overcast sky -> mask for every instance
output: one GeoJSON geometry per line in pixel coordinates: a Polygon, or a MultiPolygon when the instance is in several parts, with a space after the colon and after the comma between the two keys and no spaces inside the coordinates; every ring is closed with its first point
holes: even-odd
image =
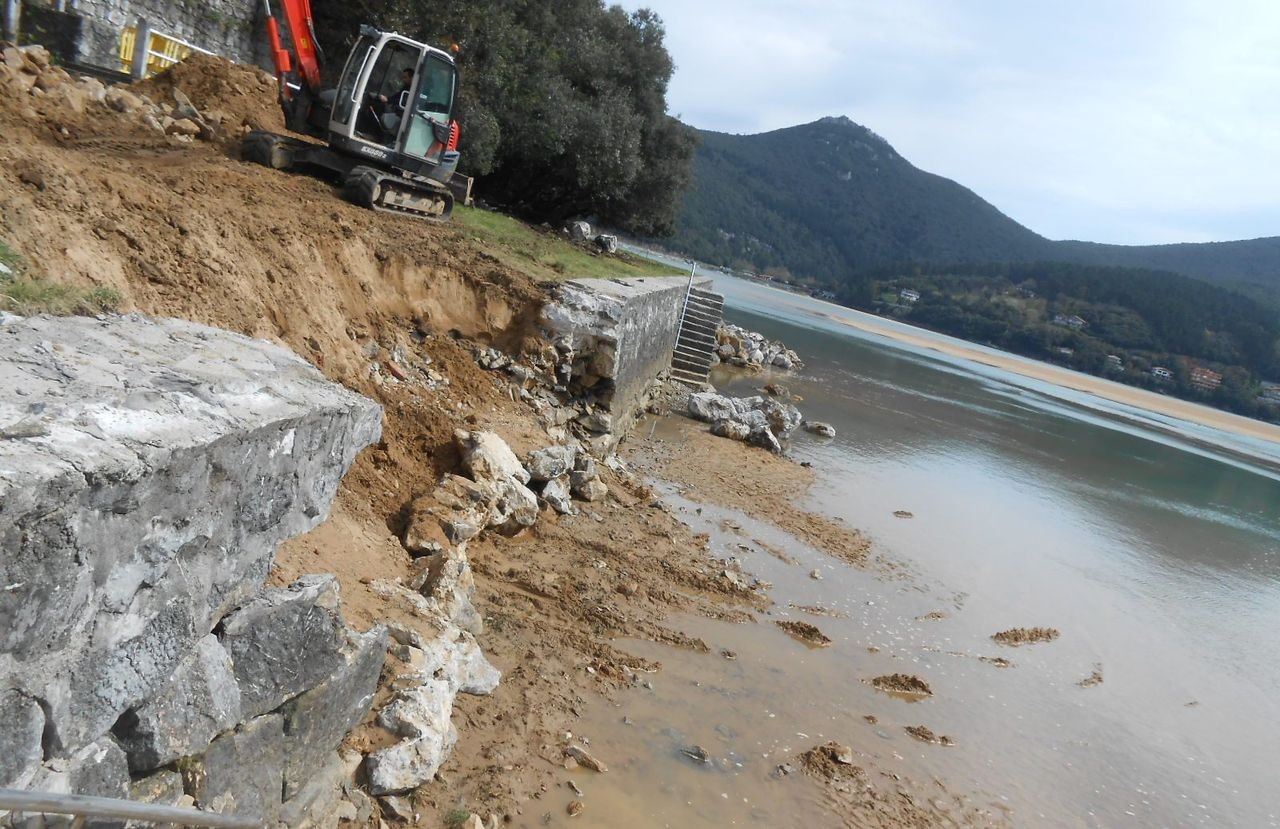
{"type": "Polygon", "coordinates": [[[650,0],[622,5],[653,8],[666,22],[668,47],[677,65],[669,96],[671,112],[699,128],[751,134],[810,121],[825,115],[846,115],[883,136],[914,165],[959,181],[1023,224],[1051,238],[1074,238],[1130,244],[1237,239],[1280,235],[1280,0],[650,0]]]}

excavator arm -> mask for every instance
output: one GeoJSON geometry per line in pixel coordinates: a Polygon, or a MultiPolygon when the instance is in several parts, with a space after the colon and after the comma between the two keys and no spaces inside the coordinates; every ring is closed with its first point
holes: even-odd
{"type": "Polygon", "coordinates": [[[269,41],[277,77],[281,84],[281,95],[287,100],[293,98],[299,87],[303,88],[309,96],[317,95],[321,89],[321,53],[315,39],[310,0],[278,0],[284,21],[284,32],[292,49],[285,46],[280,23],[273,14],[269,0],[263,0],[266,13],[266,22],[269,41]]]}

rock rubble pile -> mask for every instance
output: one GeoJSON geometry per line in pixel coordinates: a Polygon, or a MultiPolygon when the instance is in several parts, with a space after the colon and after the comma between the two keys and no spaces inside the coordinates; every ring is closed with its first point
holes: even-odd
{"type": "Polygon", "coordinates": [[[714,392],[701,392],[690,395],[688,403],[688,413],[695,419],[712,424],[712,432],[718,436],[743,441],[779,454],[783,451],[782,440],[786,440],[803,421],[803,416],[795,406],[772,397],[758,396],[747,398],[728,397],[714,392]]]}
{"type": "MultiPolygon", "coordinates": [[[[61,128],[64,132],[78,119],[95,113],[123,117],[135,125],[169,137],[178,142],[213,141],[225,138],[236,139],[251,126],[228,112],[212,109],[202,113],[178,85],[157,80],[138,86],[117,85],[107,86],[95,78],[76,76],[53,64],[49,52],[41,46],[17,46],[0,43],[0,89],[14,101],[27,101],[19,110],[19,115],[32,124],[47,119],[51,124],[67,121],[61,128]],[[56,113],[57,117],[46,119],[41,111],[56,113]]],[[[212,57],[201,57],[191,65],[170,71],[190,75],[214,63],[218,74],[231,75],[258,94],[273,87],[274,81],[263,72],[233,65],[212,57]]]]}
{"type": "Polygon", "coordinates": [[[717,329],[717,345],[714,355],[717,361],[738,367],[759,370],[774,368],[785,371],[800,370],[804,365],[797,353],[778,341],[771,341],[759,333],[750,331],[735,325],[725,324],[717,329]]]}

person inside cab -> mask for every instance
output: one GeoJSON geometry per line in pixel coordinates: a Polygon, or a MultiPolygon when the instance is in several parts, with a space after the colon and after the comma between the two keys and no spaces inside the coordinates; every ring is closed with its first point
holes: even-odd
{"type": "Polygon", "coordinates": [[[414,72],[413,67],[406,67],[401,72],[399,85],[390,96],[385,93],[369,92],[369,105],[375,116],[382,135],[382,141],[389,146],[395,142],[413,84],[414,72]]]}

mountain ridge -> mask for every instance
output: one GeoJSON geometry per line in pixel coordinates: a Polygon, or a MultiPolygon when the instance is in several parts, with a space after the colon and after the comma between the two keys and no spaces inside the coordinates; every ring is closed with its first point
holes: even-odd
{"type": "Polygon", "coordinates": [[[1051,240],[1025,227],[959,182],[915,167],[884,138],[845,116],[828,116],[809,123],[745,136],[699,129],[700,145],[695,156],[693,182],[686,195],[671,245],[703,260],[749,270],[771,270],[820,283],[841,284],[857,273],[889,264],[1053,261],[1170,271],[1280,301],[1280,237],[1201,243],[1192,242],[1131,246],[1075,240],[1051,240]]]}

